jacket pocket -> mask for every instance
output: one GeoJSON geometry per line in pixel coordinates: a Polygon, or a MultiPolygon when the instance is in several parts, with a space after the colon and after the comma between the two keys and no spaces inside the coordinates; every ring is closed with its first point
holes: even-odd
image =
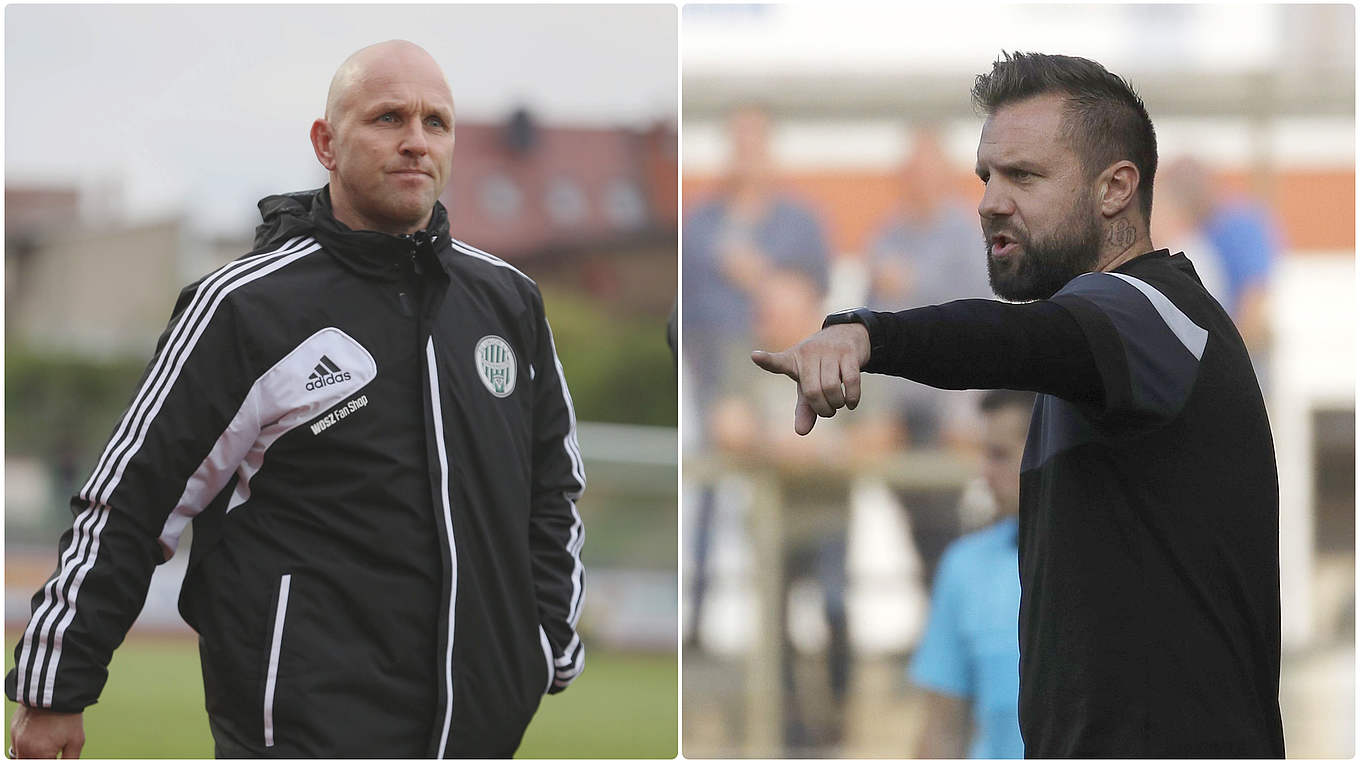
{"type": "Polygon", "coordinates": [[[541,645],[546,663],[547,673],[547,681],[542,693],[546,694],[550,690],[555,678],[555,669],[554,660],[550,643],[545,631],[540,624],[538,630],[541,645]]]}
{"type": "Polygon", "coordinates": [[[263,703],[263,726],[264,746],[269,747],[274,746],[274,702],[280,653],[286,617],[291,581],[291,574],[281,575],[277,605],[273,619],[263,703]]]}

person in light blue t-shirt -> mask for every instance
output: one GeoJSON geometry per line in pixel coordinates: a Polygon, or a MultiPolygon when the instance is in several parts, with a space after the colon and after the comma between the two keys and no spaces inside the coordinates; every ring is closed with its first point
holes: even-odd
{"type": "Polygon", "coordinates": [[[928,625],[907,674],[923,695],[922,727],[915,753],[917,757],[964,757],[981,758],[1017,758],[1025,756],[1018,720],[1019,666],[1018,619],[1020,596],[1017,544],[1020,466],[1035,396],[1027,391],[995,390],[982,395],[984,476],[997,502],[997,520],[988,527],[955,540],[944,553],[936,576],[928,625]]]}

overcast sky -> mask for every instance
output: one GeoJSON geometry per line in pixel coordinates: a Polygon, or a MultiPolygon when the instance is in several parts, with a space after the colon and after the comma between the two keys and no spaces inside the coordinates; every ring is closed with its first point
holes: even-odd
{"type": "Polygon", "coordinates": [[[878,4],[797,3],[772,5],[685,5],[685,71],[699,73],[910,70],[924,68],[940,71],[960,70],[971,73],[991,62],[1001,50],[1039,51],[1091,57],[1117,70],[1243,69],[1272,63],[1281,45],[1280,24],[1287,17],[1308,16],[1309,10],[1262,4],[1109,4],[935,3],[878,4]]]}
{"type": "Polygon", "coordinates": [[[75,185],[87,190],[120,186],[121,209],[135,220],[185,212],[198,229],[222,233],[254,228],[254,202],[265,194],[320,185],[325,180],[307,139],[311,121],[322,113],[328,83],[337,65],[354,50],[384,39],[405,38],[425,47],[446,70],[462,122],[498,120],[522,103],[546,122],[591,126],[642,126],[660,119],[676,121],[678,11],[672,6],[463,5],[371,6],[143,6],[9,5],[5,10],[5,167],[7,184],[75,185]]]}

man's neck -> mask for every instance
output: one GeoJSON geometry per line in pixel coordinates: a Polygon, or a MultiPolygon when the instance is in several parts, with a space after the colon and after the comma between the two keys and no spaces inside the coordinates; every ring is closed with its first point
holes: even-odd
{"type": "Polygon", "coordinates": [[[397,223],[387,223],[369,218],[360,213],[342,197],[337,197],[332,184],[331,201],[331,211],[335,219],[353,231],[375,231],[395,235],[412,234],[427,227],[432,217],[433,207],[420,223],[404,225],[397,223]]]}
{"type": "Polygon", "coordinates": [[[1095,271],[1107,272],[1115,269],[1131,260],[1154,250],[1146,225],[1127,216],[1120,216],[1106,222],[1102,231],[1101,252],[1095,271]]]}

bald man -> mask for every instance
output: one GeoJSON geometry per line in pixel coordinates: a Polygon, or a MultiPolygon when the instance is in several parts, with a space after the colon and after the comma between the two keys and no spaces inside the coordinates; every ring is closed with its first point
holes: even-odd
{"type": "Polygon", "coordinates": [[[77,757],[84,742],[81,713],[102,691],[110,658],[143,605],[152,570],[172,555],[190,524],[194,534],[179,610],[198,633],[209,721],[218,757],[401,757],[510,756],[543,696],[564,689],[582,669],[585,650],[575,630],[585,587],[579,552],[585,536],[575,505],[585,485],[571,402],[536,284],[505,261],[451,238],[446,211],[437,199],[450,175],[455,106],[441,69],[424,50],[393,40],[358,51],[341,65],[311,136],[317,158],[330,174],[326,188],[264,198],[254,251],[185,288],[137,392],[85,485],[72,500],[73,526],[61,537],[57,570],[37,593],[5,689],[19,704],[12,726],[12,757],[77,757]]]}

